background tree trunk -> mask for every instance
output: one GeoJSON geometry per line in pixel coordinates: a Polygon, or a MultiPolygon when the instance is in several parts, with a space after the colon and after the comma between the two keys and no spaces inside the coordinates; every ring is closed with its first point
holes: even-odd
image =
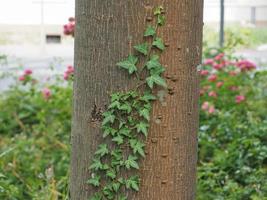
{"type": "Polygon", "coordinates": [[[153,108],[150,132],[147,140],[146,157],[140,170],[141,182],[140,192],[133,194],[128,194],[128,199],[139,200],[190,200],[195,198],[197,151],[198,107],[198,76],[197,67],[201,62],[202,36],[202,23],[203,0],[80,0],[76,0],[75,62],[74,101],[72,125],[72,150],[70,191],[72,200],[86,200],[95,190],[85,182],[90,178],[89,166],[94,152],[101,138],[100,129],[101,120],[99,115],[108,103],[109,95],[112,91],[118,91],[127,90],[131,84],[127,75],[116,67],[114,64],[126,57],[132,49],[132,46],[143,41],[142,35],[145,28],[147,18],[152,16],[152,8],[161,5],[166,9],[166,25],[160,29],[160,35],[166,42],[167,48],[161,56],[161,62],[166,68],[165,76],[168,84],[168,90],[158,90],[158,96],[162,97],[160,102],[154,104],[153,108]]]}

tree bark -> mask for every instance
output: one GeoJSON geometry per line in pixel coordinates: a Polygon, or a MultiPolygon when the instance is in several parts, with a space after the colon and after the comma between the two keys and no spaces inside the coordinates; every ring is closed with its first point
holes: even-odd
{"type": "Polygon", "coordinates": [[[116,67],[115,63],[125,58],[132,50],[132,46],[143,41],[142,35],[148,19],[152,14],[152,8],[162,5],[166,11],[166,25],[160,29],[160,35],[166,43],[166,49],[161,56],[161,62],[166,68],[165,76],[168,86],[168,90],[159,89],[157,93],[161,100],[153,105],[149,135],[146,144],[146,157],[143,161],[140,171],[141,181],[140,191],[136,193],[128,193],[128,199],[137,200],[193,200],[195,196],[197,151],[198,109],[198,76],[197,67],[201,61],[203,14],[203,0],[80,0],[76,0],[75,60],[75,73],[72,130],[72,145],[70,191],[71,200],[86,200],[95,190],[86,183],[90,175],[89,166],[95,150],[101,139],[100,128],[101,121],[100,114],[108,103],[110,93],[114,91],[124,91],[131,86],[130,78],[121,70],[116,67]]]}

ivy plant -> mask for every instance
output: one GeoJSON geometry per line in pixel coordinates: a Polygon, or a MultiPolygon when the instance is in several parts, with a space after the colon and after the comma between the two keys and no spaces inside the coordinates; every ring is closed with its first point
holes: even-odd
{"type": "Polygon", "coordinates": [[[141,159],[145,158],[145,141],[148,135],[149,129],[150,114],[152,107],[152,102],[157,99],[153,94],[153,90],[155,86],[164,87],[168,87],[162,75],[165,70],[160,61],[159,55],[165,48],[164,42],[157,34],[158,28],[164,25],[165,19],[162,5],[154,9],[154,20],[148,25],[144,33],[144,42],[134,46],[135,54],[130,55],[122,61],[115,64],[120,68],[124,70],[130,75],[137,78],[138,85],[132,90],[125,92],[116,92],[111,95],[110,103],[106,110],[102,115],[103,118],[101,126],[103,133],[103,140],[108,142],[99,145],[94,153],[94,157],[89,168],[91,172],[91,176],[88,180],[88,184],[96,188],[96,192],[90,198],[90,200],[127,200],[127,196],[123,192],[130,190],[138,193],[140,185],[140,178],[138,174],[141,159]]]}

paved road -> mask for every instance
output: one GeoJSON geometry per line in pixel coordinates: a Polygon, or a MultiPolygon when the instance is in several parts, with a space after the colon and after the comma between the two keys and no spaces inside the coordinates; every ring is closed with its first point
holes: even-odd
{"type": "MultiPolygon", "coordinates": [[[[73,44],[66,44],[64,45],[46,45],[45,49],[42,49],[38,46],[26,45],[18,45],[0,46],[0,55],[4,54],[8,55],[8,63],[0,66],[0,76],[4,73],[11,72],[17,75],[21,74],[23,69],[28,68],[32,69],[34,71],[34,75],[40,80],[45,79],[53,74],[63,74],[64,70],[65,70],[67,65],[73,65],[73,44]],[[52,72],[50,66],[54,66],[54,70],[52,72]]],[[[267,70],[267,45],[263,45],[254,50],[243,50],[238,52],[237,55],[241,55],[248,59],[252,60],[258,64],[258,66],[263,67],[267,70]]],[[[11,78],[0,79],[0,91],[8,88],[8,86],[14,82],[11,78]]]]}

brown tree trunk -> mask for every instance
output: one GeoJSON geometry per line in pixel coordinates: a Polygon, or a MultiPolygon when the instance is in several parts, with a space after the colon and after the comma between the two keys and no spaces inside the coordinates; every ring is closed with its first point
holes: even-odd
{"type": "Polygon", "coordinates": [[[163,5],[166,11],[166,24],[160,31],[160,35],[166,42],[166,50],[161,57],[161,61],[166,67],[165,77],[168,84],[168,90],[159,90],[158,95],[162,97],[160,102],[154,104],[151,119],[151,126],[146,144],[146,157],[142,164],[140,172],[141,180],[140,192],[133,194],[129,194],[127,199],[138,200],[191,200],[195,198],[197,151],[198,107],[198,76],[197,67],[201,62],[203,0],[80,0],[76,0],[75,62],[74,103],[72,125],[72,148],[70,194],[72,200],[86,200],[94,192],[93,188],[86,183],[90,175],[88,168],[97,145],[101,139],[100,128],[100,119],[99,115],[108,103],[110,91],[116,91],[127,90],[131,84],[128,77],[115,66],[116,63],[126,57],[131,50],[133,45],[141,42],[147,18],[151,16],[153,7],[163,5]]]}

